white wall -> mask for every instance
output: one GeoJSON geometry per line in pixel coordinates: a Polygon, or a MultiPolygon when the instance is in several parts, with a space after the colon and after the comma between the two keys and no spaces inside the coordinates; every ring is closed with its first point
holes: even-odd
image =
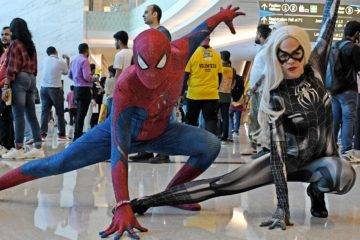
{"type": "MultiPolygon", "coordinates": [[[[13,0],[11,1],[1,1],[0,16],[0,27],[8,26],[13,18],[18,17],[22,18],[27,21],[30,30],[33,36],[38,55],[38,72],[39,72],[37,80],[38,86],[42,75],[42,61],[46,53],[46,48],[51,45],[57,48],[60,56],[65,53],[71,56],[76,55],[78,45],[83,41],[84,31],[84,11],[84,0],[13,0]]],[[[67,92],[71,83],[67,77],[64,77],[65,86],[64,91],[67,92]]]]}

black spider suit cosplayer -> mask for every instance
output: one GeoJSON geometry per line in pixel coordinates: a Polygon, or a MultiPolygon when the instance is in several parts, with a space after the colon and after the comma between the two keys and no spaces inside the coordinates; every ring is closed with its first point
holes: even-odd
{"type": "MultiPolygon", "coordinates": [[[[214,197],[240,193],[269,184],[275,183],[277,197],[278,201],[277,208],[272,218],[262,223],[261,226],[278,227],[285,229],[290,222],[287,181],[309,182],[307,193],[312,201],[311,214],[317,217],[327,217],[328,213],[324,202],[324,193],[345,194],[351,189],[355,181],[356,173],[349,163],[339,158],[335,141],[332,132],[332,114],[330,97],[325,88],[323,83],[326,71],[326,65],[335,25],[340,0],[327,0],[326,3],[321,31],[315,47],[310,56],[309,61],[304,70],[304,74],[299,79],[283,80],[279,87],[271,92],[270,102],[275,110],[284,110],[283,114],[277,119],[270,122],[270,138],[271,152],[269,157],[252,161],[223,176],[191,182],[179,185],[161,193],[139,199],[132,200],[133,212],[142,213],[151,207],[201,202],[214,197]]],[[[280,59],[278,52],[278,61],[285,62],[290,58],[296,58],[290,54],[282,54],[280,59]]]]}

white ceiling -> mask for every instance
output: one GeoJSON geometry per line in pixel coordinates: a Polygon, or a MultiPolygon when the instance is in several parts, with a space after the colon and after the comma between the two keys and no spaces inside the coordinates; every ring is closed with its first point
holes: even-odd
{"type": "MultiPolygon", "coordinates": [[[[254,43],[254,40],[259,19],[259,9],[257,0],[222,0],[218,1],[214,0],[194,0],[188,2],[185,6],[163,22],[164,26],[168,27],[171,32],[174,40],[186,34],[207,18],[217,12],[221,6],[225,7],[230,4],[240,7],[241,11],[245,12],[247,16],[241,16],[234,20],[234,25],[237,32],[235,35],[232,35],[225,24],[220,24],[211,36],[211,45],[219,50],[229,50],[232,54],[232,60],[237,62],[240,60],[251,60],[257,51],[257,47],[254,43]]],[[[105,33],[108,37],[106,39],[107,41],[97,45],[95,51],[104,54],[104,59],[110,63],[115,52],[113,44],[112,33],[106,33],[105,32],[94,34],[88,33],[88,36],[94,36],[101,34],[103,39],[105,33]]],[[[323,0],[296,0],[292,1],[282,0],[274,0],[280,2],[292,2],[315,3],[323,3],[323,0]]],[[[343,0],[342,4],[360,5],[360,0],[343,0]]],[[[130,37],[133,38],[139,33],[135,30],[130,32],[130,37]]],[[[142,21],[142,17],[139,15],[139,21],[142,21]]]]}

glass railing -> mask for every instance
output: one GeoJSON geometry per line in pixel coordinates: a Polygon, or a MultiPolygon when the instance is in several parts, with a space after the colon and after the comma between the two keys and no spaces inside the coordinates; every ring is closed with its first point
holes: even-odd
{"type": "MultiPolygon", "coordinates": [[[[146,0],[117,0],[119,1],[111,0],[85,0],[85,12],[86,31],[117,31],[121,29],[128,31],[132,30],[144,24],[141,17],[146,7],[146,0]],[[103,7],[110,7],[110,9],[105,9],[105,12],[103,7]]],[[[159,5],[162,9],[163,13],[179,1],[180,0],[159,0],[159,5]]]]}
{"type": "Polygon", "coordinates": [[[128,11],[137,7],[144,3],[147,0],[85,0],[85,11],[96,12],[121,12],[128,11]]]}

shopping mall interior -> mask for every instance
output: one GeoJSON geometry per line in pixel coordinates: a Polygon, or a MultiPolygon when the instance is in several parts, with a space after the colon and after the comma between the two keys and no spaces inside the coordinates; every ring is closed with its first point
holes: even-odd
{"type": "MultiPolygon", "coordinates": [[[[70,72],[79,54],[78,45],[86,42],[89,48],[88,62],[95,65],[94,77],[108,79],[117,53],[114,36],[119,30],[128,33],[128,47],[135,50],[130,71],[121,68],[118,82],[113,87],[112,111],[105,99],[96,107],[90,105],[83,124],[84,135],[75,140],[79,109],[72,126],[68,97],[71,85],[77,86],[68,74],[61,76],[65,117],[65,139],[59,138],[60,123],[57,111],[53,108],[46,133],[41,132],[42,144],[46,159],[0,158],[0,239],[63,240],[94,240],[104,236],[110,239],[125,239],[178,240],[226,239],[267,240],[360,239],[360,180],[355,176],[360,173],[360,150],[356,146],[360,121],[360,65],[356,66],[360,55],[348,62],[355,65],[358,86],[352,117],[351,133],[343,129],[347,119],[344,112],[327,111],[327,98],[335,99],[337,95],[327,91],[321,96],[324,84],[316,89],[306,84],[295,87],[296,106],[291,102],[290,90],[280,106],[295,106],[290,112],[283,110],[287,119],[294,119],[282,125],[261,113],[273,114],[266,102],[281,83],[267,76],[281,70],[279,63],[296,62],[300,50],[300,63],[311,58],[300,37],[283,37],[284,34],[297,34],[297,30],[290,30],[293,25],[303,28],[308,36],[309,47],[321,52],[330,39],[317,39],[330,33],[324,32],[323,11],[339,10],[331,31],[333,42],[345,40],[346,25],[352,21],[360,24],[360,0],[339,0],[75,0],[3,0],[0,9],[0,29],[8,25],[13,30],[12,19],[19,17],[26,21],[36,48],[37,62],[36,86],[40,94],[40,104],[35,105],[38,124],[42,132],[44,104],[42,79],[46,78],[45,64],[48,46],[55,46],[60,59],[63,54],[69,56],[70,72]],[[187,97],[180,97],[180,89],[174,90],[181,101],[167,96],[168,91],[149,88],[145,91],[133,86],[143,81],[139,73],[152,66],[141,67],[140,53],[135,51],[136,39],[149,29],[143,18],[144,12],[155,4],[162,9],[160,25],[170,31],[172,42],[160,38],[143,40],[141,51],[156,57],[162,49],[151,48],[162,40],[172,52],[183,52],[177,66],[167,70],[181,73],[179,79],[175,79],[176,74],[164,72],[157,76],[164,84],[170,79],[185,82],[188,87],[187,97]],[[196,99],[189,97],[192,73],[189,69],[191,55],[200,44],[199,34],[185,43],[186,47],[174,44],[196,28],[204,34],[212,23],[207,19],[215,15],[220,22],[211,33],[209,46],[221,58],[226,51],[230,53],[231,66],[234,70],[232,89],[225,93],[220,91],[225,74],[215,73],[217,98],[196,99]],[[215,132],[210,130],[210,119],[204,107],[195,127],[168,135],[174,120],[167,120],[171,114],[180,122],[176,127],[188,125],[191,102],[216,100],[215,132]],[[285,61],[279,53],[279,43],[273,58],[277,63],[269,62],[272,55],[270,44],[276,42],[272,35],[295,40],[300,47],[291,52],[285,51],[285,61]],[[131,160],[138,152],[134,148],[169,155],[165,162],[131,160]],[[259,33],[258,25],[266,25],[270,30],[269,45],[255,43],[259,33]],[[333,135],[332,121],[321,115],[336,116],[340,113],[338,139],[326,137],[323,132],[333,135]],[[257,123],[259,131],[266,126],[268,139],[257,139],[252,133],[252,121],[257,123]],[[149,204],[145,213],[132,215],[136,212],[132,198],[149,204]],[[193,204],[193,198],[200,199],[201,211],[185,211],[182,204],[193,204]],[[242,88],[241,97],[235,101],[234,96],[236,73],[241,80],[242,88]],[[264,82],[251,83],[251,75],[255,66],[263,75],[264,82]],[[296,153],[283,153],[284,145],[292,141],[298,141],[296,153]],[[224,117],[221,97],[225,94],[231,98],[224,117]],[[130,119],[137,123],[127,125],[124,107],[129,101],[130,119]],[[350,150],[343,151],[346,133],[351,135],[350,150]],[[326,216],[316,217],[316,207],[326,206],[326,216]],[[144,104],[157,114],[144,112],[133,102],[144,104]],[[263,221],[270,218],[275,229],[259,226],[263,221]],[[263,87],[257,104],[253,97],[260,83],[263,87]],[[254,59],[260,52],[265,53],[260,65],[254,65],[254,59]],[[130,218],[146,228],[147,232],[138,231],[136,222],[128,223],[130,218]],[[244,15],[235,16],[232,9],[238,6],[244,15]],[[224,119],[228,122],[230,117],[227,133],[223,133],[224,119]],[[180,185],[168,186],[175,176],[180,185]],[[286,210],[279,208],[286,194],[286,210]],[[236,35],[230,32],[228,22],[232,22],[236,35]],[[109,135],[108,139],[95,138],[104,133],[109,135]],[[316,185],[317,196],[308,192],[316,185]],[[232,112],[238,112],[238,119],[233,119],[232,112]],[[306,123],[304,133],[301,129],[302,120],[306,123]],[[171,98],[173,104],[170,108],[166,101],[171,98]],[[275,34],[283,28],[289,28],[281,34],[275,34]],[[105,229],[112,233],[98,235],[105,229]],[[145,115],[151,120],[138,120],[145,115]],[[332,143],[336,150],[329,154],[332,143]],[[149,97],[155,90],[158,97],[149,97]],[[235,121],[239,123],[238,130],[234,129],[235,121]],[[300,168],[304,161],[309,168],[300,168]],[[279,181],[285,181],[286,191],[282,185],[279,181]],[[218,14],[223,6],[225,14],[218,14]],[[256,104],[259,112],[252,112],[256,104]],[[96,113],[96,124],[91,124],[96,113]],[[189,79],[183,81],[184,72],[189,79]],[[175,146],[167,148],[170,141],[175,146]],[[309,109],[317,109],[313,115],[309,109]],[[104,160],[92,160],[95,156],[104,160]],[[52,172],[55,167],[62,171],[52,172]],[[129,146],[121,143],[128,140],[129,146]],[[120,160],[114,160],[118,153],[120,160]],[[324,162],[316,165],[318,159],[324,162]],[[103,112],[106,116],[100,121],[103,112]],[[292,162],[301,159],[302,163],[292,162]]],[[[16,90],[12,89],[13,107],[12,112],[16,138],[20,128],[16,120],[16,90]]],[[[36,147],[36,136],[29,140],[25,135],[24,152],[36,147]]],[[[353,44],[360,49],[360,26],[353,44]]],[[[8,77],[11,58],[7,57],[5,86],[8,77]]],[[[318,58],[314,65],[327,65],[324,58],[318,58]]],[[[25,108],[22,116],[29,117],[25,108]]],[[[32,123],[29,132],[35,133],[32,123]]]]}

